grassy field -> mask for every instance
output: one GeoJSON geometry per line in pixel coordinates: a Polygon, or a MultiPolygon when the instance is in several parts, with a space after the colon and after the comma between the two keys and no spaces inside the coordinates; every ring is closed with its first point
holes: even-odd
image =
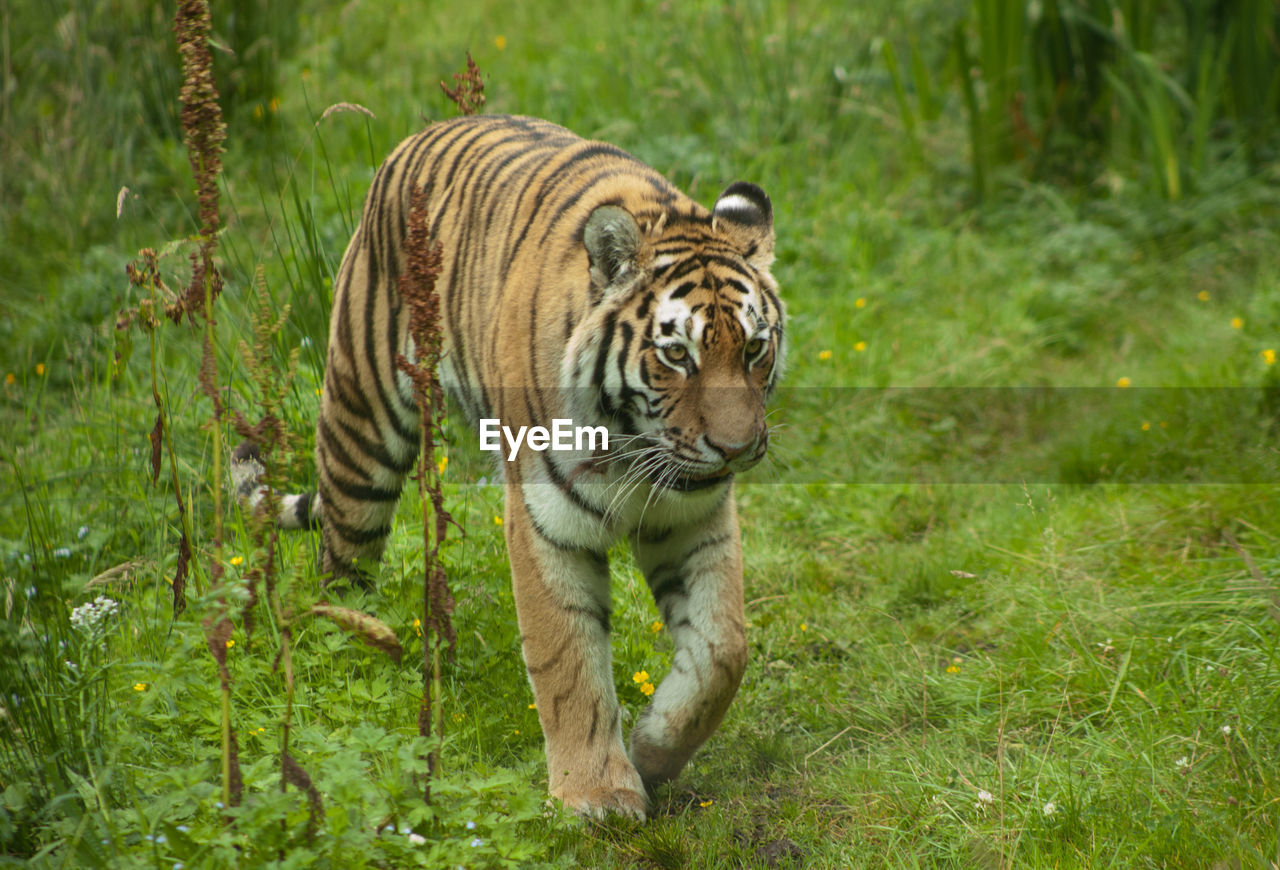
{"type": "MultiPolygon", "coordinates": [[[[1036,121],[1044,103],[1000,112],[986,14],[1024,4],[754,2],[313,4],[293,10],[246,0],[215,10],[216,62],[228,125],[218,257],[226,282],[212,331],[221,400],[252,417],[279,376],[295,486],[306,487],[332,279],[377,162],[404,136],[454,110],[438,89],[472,52],[486,76],[487,110],[538,115],[627,148],[705,203],[736,178],[759,182],[773,197],[791,356],[771,461],[739,487],[752,660],[723,727],[655,801],[648,823],[587,824],[547,807],[542,741],[520,655],[501,525],[502,499],[461,420],[448,422],[446,501],[462,527],[443,553],[457,604],[458,651],[443,680],[444,740],[429,807],[421,800],[422,508],[406,495],[375,590],[341,600],[389,625],[404,650],[399,664],[327,620],[300,616],[320,597],[314,535],[281,539],[273,595],[247,605],[225,645],[230,691],[224,698],[203,622],[218,612],[214,562],[238,606],[265,557],[244,517],[215,498],[233,432],[211,427],[212,405],[197,381],[202,333],[186,326],[117,329],[117,313],[145,302],[124,268],[151,246],[170,285],[183,283],[199,222],[175,106],[181,75],[167,16],[133,0],[75,0],[50,11],[4,3],[0,272],[0,862],[57,867],[398,866],[783,867],[1280,867],[1280,130],[1225,84],[1241,63],[1257,82],[1276,16],[1225,25],[1238,49],[1261,32],[1261,55],[1186,55],[1175,15],[1154,29],[1131,68],[1111,68],[1110,139],[1036,121]],[[225,806],[223,709],[234,725],[244,800],[225,806]],[[195,548],[185,613],[171,606],[184,522],[195,548]],[[258,299],[287,316],[249,364],[258,299]],[[172,425],[156,483],[149,464],[158,403],[172,425]],[[285,745],[315,789],[280,774],[285,745]]],[[[672,651],[643,581],[625,548],[613,552],[615,682],[629,717],[644,709],[641,672],[660,680],[672,651]]],[[[1025,66],[1049,23],[1026,25],[1025,66]]]]}

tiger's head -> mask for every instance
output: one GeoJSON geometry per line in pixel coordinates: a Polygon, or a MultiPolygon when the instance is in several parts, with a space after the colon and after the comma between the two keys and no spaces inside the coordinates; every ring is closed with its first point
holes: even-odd
{"type": "Polygon", "coordinates": [[[573,333],[562,374],[574,397],[609,426],[613,457],[643,470],[660,487],[687,491],[711,486],[758,463],[765,454],[769,438],[764,409],[781,373],[784,353],[784,310],[768,266],[773,262],[774,234],[770,199],[758,186],[739,181],[725,190],[709,213],[699,207],[683,212],[663,209],[635,214],[620,205],[606,204],[592,210],[581,236],[589,259],[593,309],[573,333]]]}

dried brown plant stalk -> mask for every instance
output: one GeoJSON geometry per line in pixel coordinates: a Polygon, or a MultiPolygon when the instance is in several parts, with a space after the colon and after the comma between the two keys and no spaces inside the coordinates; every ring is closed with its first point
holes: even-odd
{"type": "MultiPolygon", "coordinates": [[[[419,734],[425,737],[439,735],[442,723],[438,705],[433,705],[441,690],[442,644],[447,643],[451,655],[457,640],[451,620],[454,604],[439,552],[451,518],[444,505],[440,469],[433,454],[443,412],[443,393],[436,374],[441,352],[440,304],[435,285],[443,263],[440,242],[430,239],[425,191],[415,186],[411,195],[407,248],[408,264],[399,281],[399,290],[410,311],[409,330],[415,344],[415,361],[397,354],[397,365],[411,379],[420,414],[420,455],[416,474],[423,511],[424,577],[423,610],[423,694],[419,712],[419,734]]],[[[438,765],[438,753],[433,748],[428,755],[428,775],[423,797],[430,802],[430,783],[438,765]]]]}
{"type": "Polygon", "coordinates": [[[221,278],[213,263],[213,255],[220,226],[218,180],[226,131],[215,85],[209,38],[212,28],[208,0],[180,0],[173,27],[182,61],[183,83],[180,94],[182,129],[196,187],[199,205],[200,235],[199,250],[192,255],[192,276],[179,309],[170,314],[177,323],[185,312],[190,320],[197,314],[205,313],[206,302],[216,299],[222,288],[221,278]]]}
{"type": "MultiPolygon", "coordinates": [[[[185,313],[188,323],[195,324],[197,316],[203,321],[202,352],[199,379],[202,389],[214,406],[209,426],[212,434],[213,475],[213,554],[209,568],[210,590],[220,593],[223,579],[222,466],[222,426],[224,411],[217,382],[215,325],[211,307],[222,289],[222,280],[213,259],[220,227],[218,184],[225,129],[214,79],[210,46],[211,16],[207,0],[180,0],[173,27],[183,67],[181,124],[199,201],[200,236],[198,249],[192,256],[192,277],[179,303],[166,313],[178,324],[185,313]]],[[[242,790],[236,735],[231,723],[231,677],[225,660],[232,631],[231,602],[221,593],[202,622],[208,647],[218,666],[221,694],[223,803],[228,807],[240,805],[242,790]]],[[[184,542],[190,543],[184,527],[184,542]]]]}
{"type": "Polygon", "coordinates": [[[473,115],[481,112],[485,103],[483,80],[479,69],[468,51],[466,58],[468,66],[464,72],[453,74],[453,78],[457,84],[455,88],[449,88],[443,81],[439,84],[446,96],[457,105],[460,113],[464,115],[473,115]]]}

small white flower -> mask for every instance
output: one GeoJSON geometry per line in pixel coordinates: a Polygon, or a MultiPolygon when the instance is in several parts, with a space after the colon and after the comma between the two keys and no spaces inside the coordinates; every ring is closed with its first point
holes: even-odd
{"type": "Polygon", "coordinates": [[[421,846],[426,844],[426,838],[419,834],[412,832],[408,833],[408,839],[411,844],[417,846],[421,846]]]}
{"type": "Polygon", "coordinates": [[[476,838],[471,841],[471,847],[476,848],[483,846],[483,840],[480,838],[476,838]]]}
{"type": "Polygon", "coordinates": [[[88,525],[82,525],[77,531],[77,540],[84,540],[89,533],[90,529],[88,525]]]}
{"type": "Polygon", "coordinates": [[[1187,756],[1183,756],[1175,761],[1175,768],[1181,769],[1189,766],[1190,764],[1189,758],[1187,756]]]}
{"type": "Polygon", "coordinates": [[[993,800],[993,795],[989,792],[985,790],[978,790],[977,796],[979,803],[983,805],[990,804],[993,800]]]}
{"type": "Polygon", "coordinates": [[[106,596],[98,596],[94,601],[86,603],[74,609],[69,617],[72,627],[86,633],[93,633],[108,618],[116,613],[119,609],[118,602],[106,596]]]}
{"type": "Polygon", "coordinates": [[[65,559],[70,557],[71,553],[70,549],[67,547],[61,547],[56,549],[52,552],[54,557],[60,559],[65,559]]]}
{"type": "Polygon", "coordinates": [[[1232,729],[1229,724],[1221,726],[1221,731],[1224,736],[1228,736],[1232,733],[1232,729]]]}
{"type": "Polygon", "coordinates": [[[1042,810],[1044,815],[1047,817],[1055,814],[1057,810],[1055,803],[1051,801],[1045,803],[1042,810]]]}
{"type": "Polygon", "coordinates": [[[465,828],[468,830],[474,830],[476,827],[476,822],[470,820],[465,823],[465,828]]]}

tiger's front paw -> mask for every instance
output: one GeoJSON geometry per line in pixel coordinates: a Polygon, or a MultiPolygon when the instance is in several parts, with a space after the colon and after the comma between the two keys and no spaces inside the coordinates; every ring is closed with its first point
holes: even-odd
{"type": "Polygon", "coordinates": [[[550,793],[568,809],[580,815],[601,820],[610,815],[618,815],[642,821],[646,818],[646,792],[639,775],[619,746],[610,751],[606,759],[579,765],[577,770],[560,765],[552,769],[560,775],[552,775],[550,793]],[[596,775],[587,772],[594,771],[596,775]]]}
{"type": "Polygon", "coordinates": [[[552,793],[564,806],[577,814],[593,819],[602,820],[611,815],[617,815],[643,822],[646,818],[646,798],[644,792],[626,788],[598,787],[581,791],[572,791],[565,789],[552,793]]]}

